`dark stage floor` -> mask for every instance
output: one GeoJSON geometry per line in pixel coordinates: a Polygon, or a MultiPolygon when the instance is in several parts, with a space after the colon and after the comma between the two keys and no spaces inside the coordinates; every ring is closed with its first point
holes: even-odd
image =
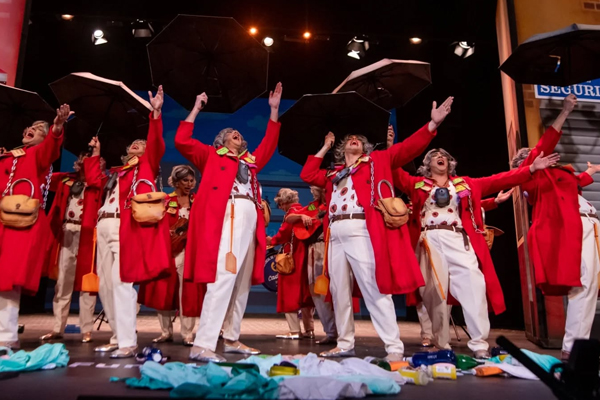
{"type": "MultiPolygon", "coordinates": [[[[86,344],[80,342],[80,334],[66,335],[64,342],[70,352],[70,367],[53,370],[24,373],[17,378],[0,381],[0,399],[54,399],[74,400],[82,396],[93,396],[97,398],[133,398],[168,397],[168,391],[151,391],[127,388],[123,382],[109,383],[109,377],[129,377],[140,376],[134,359],[114,360],[93,351],[95,346],[108,341],[111,333],[103,327],[101,331],[94,333],[94,342],[86,344]],[[89,365],[76,363],[94,363],[89,365]]],[[[455,381],[437,380],[424,387],[420,386],[404,385],[400,394],[392,398],[413,399],[442,399],[446,400],[463,399],[548,399],[554,396],[540,381],[529,381],[512,378],[481,378],[470,376],[464,376],[455,381]]],[[[276,340],[272,334],[285,332],[285,323],[283,319],[246,318],[242,327],[242,342],[260,349],[266,354],[294,354],[323,351],[321,347],[308,340],[294,341],[276,340]],[[259,336],[258,332],[266,333],[259,336]]],[[[377,338],[369,321],[357,321],[357,356],[385,356],[382,342],[377,338]]],[[[41,326],[50,327],[51,316],[24,316],[20,322],[26,325],[25,333],[21,335],[22,348],[32,350],[40,344],[37,338],[48,331],[41,326]]],[[[138,340],[141,347],[149,345],[158,332],[158,322],[154,316],[140,316],[138,324],[139,333],[138,340]]],[[[408,355],[420,350],[418,324],[400,322],[401,331],[408,355]]],[[[521,347],[557,356],[559,352],[542,350],[525,340],[524,333],[518,331],[494,330],[490,343],[499,335],[504,335],[521,347]]],[[[175,342],[159,346],[172,361],[188,362],[187,357],[190,349],[175,342]]],[[[453,344],[456,352],[470,354],[466,345],[466,337],[462,333],[462,342],[457,342],[455,337],[453,344]]],[[[241,355],[226,356],[230,361],[239,360],[241,355]]],[[[318,322],[317,333],[322,333],[318,322]]],[[[220,342],[218,352],[223,348],[220,342]]],[[[176,332],[179,326],[175,323],[176,332]]],[[[175,334],[177,341],[180,336],[175,334]]]]}

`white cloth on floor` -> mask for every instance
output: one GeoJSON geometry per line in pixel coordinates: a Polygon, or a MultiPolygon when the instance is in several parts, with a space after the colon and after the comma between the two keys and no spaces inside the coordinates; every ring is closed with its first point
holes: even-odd
{"type": "Polygon", "coordinates": [[[323,377],[295,377],[282,380],[279,384],[279,392],[278,397],[279,399],[326,400],[332,400],[344,398],[362,398],[372,393],[364,382],[349,382],[323,377]]]}
{"type": "Polygon", "coordinates": [[[346,358],[340,362],[318,358],[315,353],[310,353],[299,361],[299,368],[302,376],[331,376],[354,375],[371,376],[390,379],[399,384],[404,384],[407,380],[396,372],[387,371],[360,358],[346,358]]]}

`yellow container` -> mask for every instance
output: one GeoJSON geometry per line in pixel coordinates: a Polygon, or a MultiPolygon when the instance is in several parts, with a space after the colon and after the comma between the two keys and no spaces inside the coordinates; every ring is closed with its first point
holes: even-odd
{"type": "Polygon", "coordinates": [[[456,370],[456,366],[452,364],[446,363],[437,363],[439,364],[434,364],[429,367],[432,376],[436,379],[445,379],[456,380],[457,378],[456,370]]]}
{"type": "Polygon", "coordinates": [[[269,376],[290,376],[299,375],[300,372],[299,372],[298,368],[283,366],[276,365],[272,366],[269,372],[269,376]]]}
{"type": "Polygon", "coordinates": [[[417,385],[426,385],[429,383],[430,379],[425,371],[421,369],[403,368],[398,371],[402,377],[406,378],[408,382],[417,385]]]}

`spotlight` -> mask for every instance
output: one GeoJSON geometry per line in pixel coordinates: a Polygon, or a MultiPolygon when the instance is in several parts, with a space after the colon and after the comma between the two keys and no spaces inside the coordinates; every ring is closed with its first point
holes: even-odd
{"type": "Polygon", "coordinates": [[[303,38],[307,40],[311,38],[311,33],[308,31],[307,31],[303,33],[303,38]]]}
{"type": "Polygon", "coordinates": [[[409,39],[412,44],[418,44],[422,43],[422,39],[418,37],[413,37],[409,39]]]}
{"type": "Polygon", "coordinates": [[[465,41],[462,41],[453,43],[455,46],[454,53],[458,56],[464,59],[472,55],[475,51],[475,47],[474,43],[465,41]]]}
{"type": "Polygon", "coordinates": [[[249,33],[252,35],[256,35],[258,32],[257,28],[253,27],[252,26],[249,30],[249,33]]]}
{"type": "Polygon", "coordinates": [[[92,41],[94,45],[99,45],[104,44],[108,42],[106,38],[104,37],[104,33],[102,30],[98,29],[94,31],[92,35],[92,41]]]}
{"type": "Polygon", "coordinates": [[[74,18],[74,15],[66,14],[62,14],[61,17],[63,20],[70,21],[74,18]]]}
{"type": "Polygon", "coordinates": [[[272,46],[274,43],[274,39],[268,36],[263,39],[263,44],[268,47],[272,46]]]}
{"type": "Polygon", "coordinates": [[[135,38],[148,38],[153,36],[154,30],[149,22],[142,20],[138,19],[132,23],[132,33],[135,38]]]}
{"type": "Polygon", "coordinates": [[[366,52],[369,48],[369,44],[367,36],[356,36],[347,44],[348,56],[356,59],[360,59],[366,57],[366,52]]]}

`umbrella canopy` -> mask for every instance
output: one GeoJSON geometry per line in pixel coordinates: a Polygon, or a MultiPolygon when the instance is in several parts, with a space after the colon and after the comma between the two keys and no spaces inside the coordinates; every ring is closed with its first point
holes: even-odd
{"type": "Polygon", "coordinates": [[[232,113],[267,90],[268,51],[233,18],[182,15],[178,15],[168,26],[148,44],[147,48],[150,62],[153,85],[162,85],[167,94],[188,110],[192,109],[197,95],[204,92],[210,97],[204,112],[232,113]]]}
{"type": "Polygon", "coordinates": [[[50,86],[58,100],[62,103],[67,103],[75,113],[75,118],[69,123],[64,147],[76,155],[87,149],[87,144],[93,136],[100,134],[102,156],[106,159],[108,166],[121,164],[120,157],[125,154],[126,147],[135,139],[146,139],[149,122],[149,114],[152,109],[151,105],[128,88],[121,82],[107,79],[88,73],[73,73],[50,84],[50,86]]]}
{"type": "MultiPolygon", "coordinates": [[[[365,135],[371,144],[382,144],[384,149],[387,139],[387,130],[390,113],[355,92],[346,92],[334,94],[313,94],[305,95],[300,99],[280,117],[281,125],[280,137],[278,145],[280,154],[302,165],[305,163],[308,155],[313,155],[319,151],[323,145],[325,136],[331,131],[336,135],[336,145],[341,142],[344,136],[350,134],[365,135]]],[[[330,156],[324,160],[324,165],[328,165],[331,160],[330,156]]]]}
{"type": "Polygon", "coordinates": [[[389,110],[403,106],[424,89],[431,84],[431,72],[429,63],[409,60],[395,60],[386,58],[369,66],[353,71],[332,93],[354,91],[383,108],[389,110]]]}
{"type": "Polygon", "coordinates": [[[516,48],[508,59],[499,68],[512,78],[516,83],[561,86],[566,86],[592,80],[600,77],[600,25],[593,25],[574,24],[568,27],[555,31],[532,36],[516,48]]]}
{"type": "Polygon", "coordinates": [[[32,123],[38,120],[42,120],[51,124],[56,115],[56,111],[51,107],[36,93],[4,85],[0,85],[0,147],[4,147],[9,150],[22,144],[22,136],[24,129],[32,125],[32,123]]]}

